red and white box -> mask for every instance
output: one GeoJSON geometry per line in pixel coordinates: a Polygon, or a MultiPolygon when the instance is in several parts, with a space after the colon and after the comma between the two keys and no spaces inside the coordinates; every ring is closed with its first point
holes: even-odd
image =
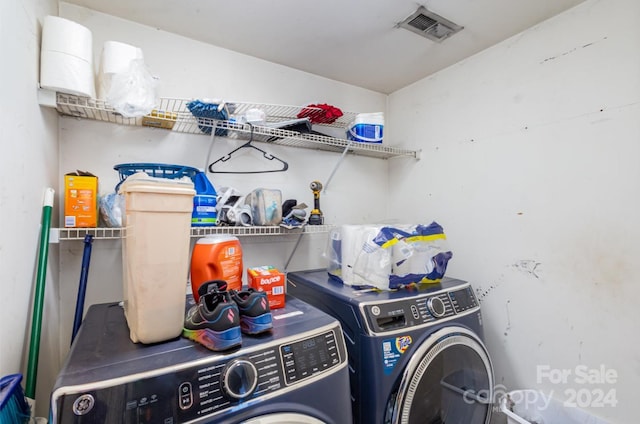
{"type": "Polygon", "coordinates": [[[272,266],[261,266],[257,267],[247,268],[247,275],[248,287],[251,287],[257,290],[266,292],[269,303],[270,309],[284,308],[285,304],[285,275],[272,266]]]}

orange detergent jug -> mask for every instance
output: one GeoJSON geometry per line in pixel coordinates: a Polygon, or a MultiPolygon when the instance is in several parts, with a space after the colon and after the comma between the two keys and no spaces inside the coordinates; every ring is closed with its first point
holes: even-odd
{"type": "Polygon", "coordinates": [[[237,290],[242,290],[242,276],[243,270],[242,249],[238,238],[233,236],[221,235],[212,235],[201,238],[197,241],[192,252],[190,271],[192,293],[196,302],[199,300],[198,290],[203,283],[212,280],[222,280],[226,281],[228,290],[234,289],[237,290]]]}

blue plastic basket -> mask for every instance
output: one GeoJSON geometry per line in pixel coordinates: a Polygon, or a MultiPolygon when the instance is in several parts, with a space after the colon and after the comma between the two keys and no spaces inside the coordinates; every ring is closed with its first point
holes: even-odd
{"type": "Polygon", "coordinates": [[[193,181],[196,175],[201,171],[196,168],[181,165],[154,163],[128,163],[126,164],[119,164],[114,166],[114,169],[119,172],[120,181],[116,186],[115,191],[118,192],[119,187],[127,177],[138,172],[144,172],[153,177],[172,179],[178,179],[187,176],[193,181]]]}

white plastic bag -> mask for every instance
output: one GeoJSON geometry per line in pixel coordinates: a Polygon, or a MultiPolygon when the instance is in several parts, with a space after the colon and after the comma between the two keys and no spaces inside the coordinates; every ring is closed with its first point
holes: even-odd
{"type": "Polygon", "coordinates": [[[99,212],[105,226],[111,228],[117,228],[122,227],[122,217],[125,209],[124,200],[124,196],[121,194],[116,194],[115,192],[99,197],[99,212]]]}
{"type": "Polygon", "coordinates": [[[126,71],[114,74],[111,81],[111,84],[107,98],[108,103],[119,113],[128,118],[141,117],[149,114],[159,103],[156,91],[158,79],[150,73],[142,59],[131,60],[129,67],[126,71]]]}
{"type": "Polygon", "coordinates": [[[373,243],[374,237],[380,232],[383,227],[374,225],[344,225],[331,231],[327,248],[325,254],[329,274],[339,278],[346,285],[361,287],[374,287],[382,289],[389,289],[389,278],[392,268],[390,249],[382,249],[373,243]]]}

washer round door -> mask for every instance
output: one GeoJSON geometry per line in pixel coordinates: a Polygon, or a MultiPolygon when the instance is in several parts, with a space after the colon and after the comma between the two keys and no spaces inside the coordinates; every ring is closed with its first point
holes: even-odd
{"type": "Polygon", "coordinates": [[[428,337],[413,354],[404,371],[397,390],[389,399],[385,423],[403,424],[426,423],[430,424],[449,423],[483,424],[490,423],[493,394],[493,368],[486,348],[476,334],[462,327],[452,326],[437,331],[428,337]]]}

